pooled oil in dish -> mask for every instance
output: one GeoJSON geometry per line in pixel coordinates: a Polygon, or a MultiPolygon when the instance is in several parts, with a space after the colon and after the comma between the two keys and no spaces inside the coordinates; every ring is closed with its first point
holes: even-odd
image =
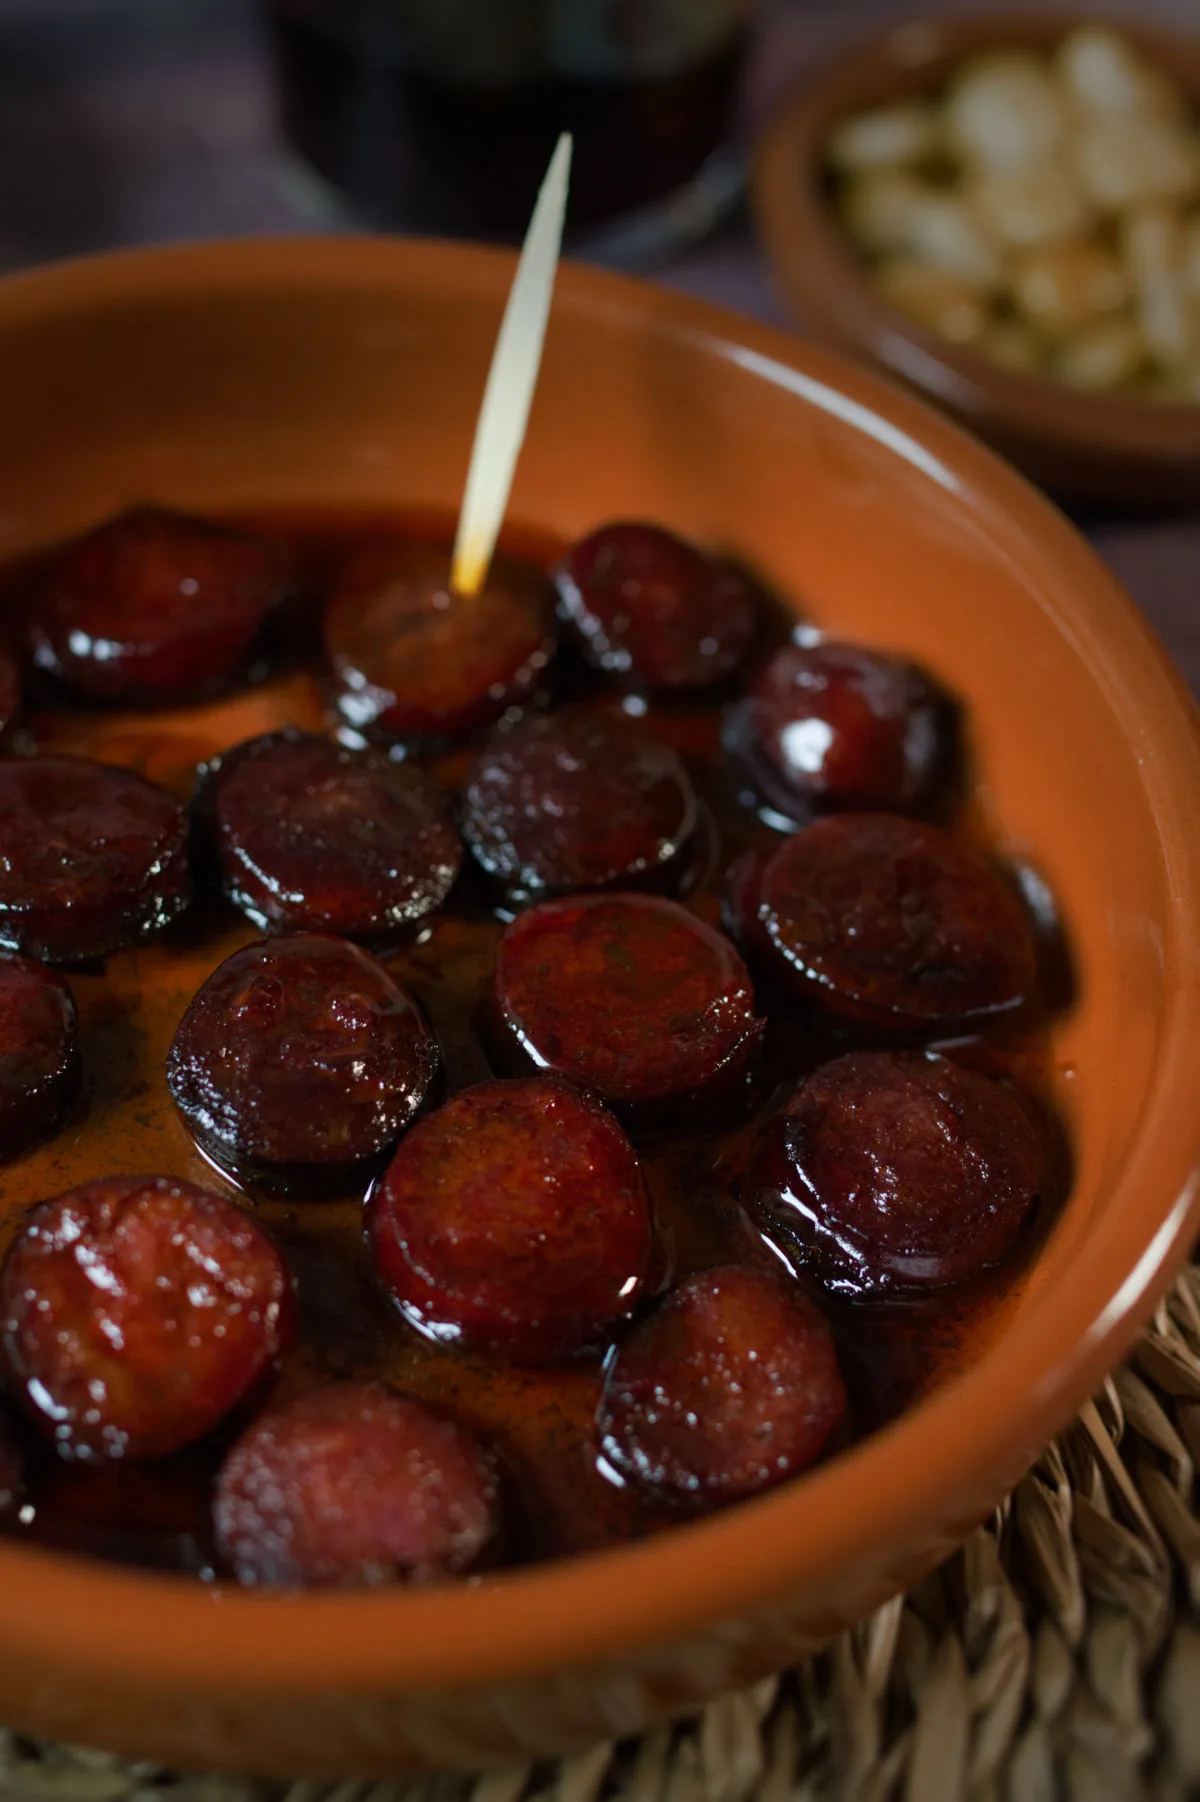
{"type": "MultiPolygon", "coordinates": [[[[374,1281],[364,1240],[362,1194],[313,1203],[248,1196],[198,1152],[169,1098],[163,1070],[173,1034],[192,996],[224,958],[261,935],[229,905],[206,896],[155,941],[68,974],[79,1008],[85,1074],[80,1096],[60,1131],[0,1171],[0,1255],[29,1205],[103,1175],[156,1173],[180,1177],[244,1200],[282,1246],[299,1288],[299,1335],[273,1392],[281,1402],[317,1377],[380,1378],[446,1409],[499,1447],[517,1519],[513,1550],[520,1560],[552,1558],[664,1529],[681,1516],[625,1487],[597,1458],[591,1423],[601,1387],[601,1361],[528,1369],[426,1341],[406,1326],[374,1281]]],[[[33,694],[11,749],[72,752],[135,768],[184,800],[191,794],[197,764],[243,739],[290,724],[321,730],[332,725],[315,652],[317,604],[333,562],[358,540],[403,531],[449,542],[448,521],[354,516],[254,519],[289,543],[300,578],[295,655],[274,677],[211,705],[157,713],[41,709],[33,694]]],[[[739,1204],[740,1188],[764,1123],[807,1070],[853,1046],[763,993],[771,1020],[752,1112],[734,1123],[636,1137],[655,1217],[655,1288],[709,1266],[736,1261],[774,1266],[779,1252],[765,1243],[739,1204]]],[[[156,1464],[69,1465],[34,1447],[27,1505],[10,1531],[40,1545],[209,1578],[218,1575],[209,1522],[212,1481],[245,1412],[208,1439],[156,1464]]],[[[1051,1176],[1015,1258],[985,1277],[941,1294],[866,1304],[817,1298],[831,1321],[852,1403],[842,1443],[877,1428],[977,1355],[1015,1304],[1022,1277],[1067,1188],[1067,1150],[1047,1110],[1051,1176]]],[[[383,963],[425,1008],[441,1047],[446,1095],[494,1074],[481,1017],[504,917],[482,881],[468,870],[441,910],[380,953],[383,963]]],[[[646,729],[681,753],[702,800],[703,824],[683,880],[687,904],[708,923],[720,922],[725,872],[743,850],[779,840],[736,792],[719,749],[720,706],[710,701],[628,702],[565,656],[555,690],[589,708],[635,711],[646,729]]],[[[1045,982],[1036,1002],[998,1031],[945,1046],[953,1055],[1044,1098],[1048,1085],[1047,1019],[1064,981],[1061,948],[1044,921],[1045,982]]],[[[560,547],[541,536],[511,533],[507,550],[550,567],[560,547]]],[[[460,787],[473,752],[466,749],[432,760],[432,771],[450,791],[460,787]]],[[[6,604],[18,608],[27,572],[12,572],[6,604]]],[[[957,809],[956,828],[975,837],[968,809],[957,809]]]]}

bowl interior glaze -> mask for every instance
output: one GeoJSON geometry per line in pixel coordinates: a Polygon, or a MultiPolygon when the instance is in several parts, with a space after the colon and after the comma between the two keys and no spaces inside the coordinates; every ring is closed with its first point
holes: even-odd
{"type": "MultiPolygon", "coordinates": [[[[280,1598],[236,1594],[0,1545],[0,1712],[15,1724],[179,1761],[279,1772],[378,1772],[550,1752],[638,1726],[775,1666],[866,1608],[934,1558],[984,1513],[1118,1358],[1191,1241],[1200,1137],[1200,746],[1191,702],[1147,627],[1074,530],[1010,470],[918,402],[837,358],[686,299],[604,274],[563,268],[512,515],[567,539],[605,518],[639,515],[742,553],[816,624],[915,655],[967,700],[978,805],[1003,846],[1036,865],[1060,903],[1076,960],[1078,999],[1054,1029],[1055,1096],[1075,1144],[1076,1182],[1060,1223],[972,1368],[883,1433],[773,1496],[650,1543],[453,1589],[280,1598]]],[[[499,252],[356,239],[200,246],[65,265],[0,285],[0,557],[18,556],[141,499],[205,509],[454,507],[512,262],[499,252]]],[[[24,1204],[19,1163],[4,1174],[0,1216],[24,1204]]]]}

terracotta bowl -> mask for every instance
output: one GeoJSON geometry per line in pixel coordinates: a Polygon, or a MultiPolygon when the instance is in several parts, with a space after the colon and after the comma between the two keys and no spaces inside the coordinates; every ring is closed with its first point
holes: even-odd
{"type": "MultiPolygon", "coordinates": [[[[782,105],[759,146],[751,189],[757,225],[780,290],[802,327],[814,336],[866,359],[926,394],[1064,499],[1151,507],[1200,502],[1200,406],[1168,404],[1136,397],[1079,392],[1053,380],[1008,371],[972,349],[953,345],[893,308],[871,283],[830,205],[822,151],[833,125],[848,113],[903,97],[936,92],[966,56],[1000,48],[1051,49],[1082,15],[1039,11],[939,17],[892,27],[858,43],[782,105]]],[[[1128,20],[1120,23],[1122,35],[1171,76],[1200,106],[1200,39],[1165,34],[1128,20]]]]}
{"type": "MultiPolygon", "coordinates": [[[[880,1435],[772,1496],[651,1542],[459,1587],[286,1597],[246,1594],[0,1544],[0,1716],[16,1726],[185,1764],[280,1774],[370,1774],[485,1765],[629,1733],[782,1666],[838,1631],[945,1554],[996,1502],[1129,1345],[1194,1236],[1200,1131],[1200,743],[1192,704],[1149,630],[1074,530],[1011,471],[925,406],[830,354],[655,288],[568,266],[562,274],[513,509],[516,520],[570,536],[609,516],[636,513],[743,551],[816,622],[915,654],[969,701],[980,806],[1009,850],[1033,858],[1062,904],[1078,972],[1078,1001],[1054,1032],[1057,1100],[1075,1145],[1075,1185],[1059,1225],[966,1371],[880,1435]]],[[[203,246],[69,264],[0,284],[0,554],[25,552],[141,497],[210,510],[289,505],[452,507],[463,478],[476,408],[513,264],[502,253],[358,239],[203,246]]]]}

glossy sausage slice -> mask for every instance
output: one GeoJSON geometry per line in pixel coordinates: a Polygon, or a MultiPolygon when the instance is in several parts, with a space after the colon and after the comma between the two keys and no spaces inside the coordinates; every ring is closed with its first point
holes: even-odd
{"type": "Polygon", "coordinates": [[[407,742],[443,742],[457,739],[499,719],[511,706],[530,700],[544,685],[555,647],[544,583],[534,570],[497,559],[482,592],[466,600],[449,590],[449,557],[434,546],[401,542],[363,547],[347,561],[335,586],[326,617],[325,647],[334,678],[336,705],[347,723],[370,735],[407,742]]]}
{"type": "Polygon", "coordinates": [[[198,991],[176,1032],[166,1065],[169,1090],[199,1145],[214,1161],[246,1180],[301,1195],[335,1192],[360,1180],[416,1117],[429,1094],[439,1063],[437,1045],[420,1008],[373,956],[347,940],[297,933],[252,944],[230,956],[198,991]]]}
{"type": "Polygon", "coordinates": [[[1016,1008],[1029,997],[1035,983],[1036,961],[1031,926],[1020,901],[988,861],[933,826],[890,814],[846,814],[817,821],[765,857],[753,855],[734,870],[731,909],[748,946],[759,951],[812,1005],[837,1018],[878,1028],[924,1031],[983,1019],[1016,1008]]]}
{"type": "Polygon", "coordinates": [[[740,572],[709,557],[674,534],[658,526],[635,522],[616,522],[598,529],[577,543],[556,573],[560,617],[571,627],[585,657],[593,666],[633,689],[696,689],[720,683],[739,666],[759,629],[759,593],[740,572]]]}
{"type": "Polygon", "coordinates": [[[622,1475],[653,1491],[705,1508],[741,1499],[771,1487],[807,1468],[821,1453],[846,1412],[846,1397],[830,1331],[820,1312],[794,1283],[752,1267],[728,1266],[696,1274],[679,1285],[625,1341],[610,1366],[596,1421],[603,1455],[622,1475]]]}
{"type": "Polygon", "coordinates": [[[0,1269],[0,1328],[8,1371],[28,1411],[65,1458],[161,1458],[206,1434],[246,1396],[279,1356],[291,1327],[292,1295],[287,1269],[270,1238],[243,1210],[211,1193],[164,1176],[100,1180],[38,1205],[28,1217],[0,1269]]]}
{"type": "Polygon", "coordinates": [[[39,1458],[30,1486],[34,1505],[23,1536],[28,1543],[56,1552],[129,1566],[210,1579],[216,1561],[211,1539],[211,1492],[214,1469],[220,1455],[210,1437],[165,1459],[132,1463],[126,1458],[81,1462],[39,1458]]]}
{"type": "Polygon", "coordinates": [[[251,533],[149,506],[128,512],[98,527],[59,553],[42,583],[30,619],[30,646],[33,664],[87,699],[138,705],[169,706],[208,698],[246,675],[261,647],[265,624],[286,593],[286,565],[278,545],[251,533]]]}
{"type": "Polygon", "coordinates": [[[77,1087],[79,1076],[79,1048],[76,1006],[71,992],[62,979],[35,961],[0,951],[0,1159],[8,1159],[57,1126],[77,1087]]]}
{"type": "Polygon", "coordinates": [[[501,1030],[535,1066],[556,1071],[635,1117],[723,1106],[743,1096],[760,1046],[764,1023],[756,1016],[753,987],[741,958],[728,940],[675,902],[636,893],[549,901],[520,915],[504,932],[495,956],[494,1003],[501,1030]]]}
{"type": "Polygon", "coordinates": [[[521,1361],[542,1362],[602,1348],[615,1324],[628,1317],[643,1284],[650,1254],[650,1216],[637,1159],[618,1123],[599,1103],[554,1077],[488,1081],[462,1091],[408,1134],[372,1195],[368,1216],[369,1237],[381,1281],[409,1320],[432,1339],[491,1349],[521,1361]]]}
{"type": "Polygon", "coordinates": [[[2,1399],[0,1399],[0,1526],[11,1520],[16,1514],[24,1495],[26,1468],[24,1452],[17,1434],[16,1427],[2,1399]]]}
{"type": "Polygon", "coordinates": [[[21,685],[19,672],[15,661],[6,651],[0,650],[0,731],[4,730],[13,720],[19,711],[21,700],[21,685]]]}
{"type": "Polygon", "coordinates": [[[751,1207],[768,1230],[780,1230],[802,1260],[830,1288],[850,1294],[956,1284],[1001,1261],[1011,1249],[1045,1177],[1044,1150],[1028,1110],[1013,1091],[986,1076],[930,1053],[857,1052],[822,1066],[801,1085],[766,1135],[752,1181],[751,1207]]]}
{"type": "Polygon", "coordinates": [[[191,896],[185,812],[171,796],[131,771],[76,758],[48,756],[0,762],[0,943],[52,962],[72,962],[105,955],[135,943],[164,927],[186,908],[191,896]]]}
{"type": "Polygon", "coordinates": [[[463,800],[463,824],[466,840],[482,868],[513,894],[535,896],[652,882],[666,878],[696,829],[697,801],[689,776],[676,753],[626,721],[575,708],[550,715],[533,715],[499,731],[481,753],[468,779],[463,800]]]}
{"type": "Polygon", "coordinates": [[[373,1382],[323,1384],[255,1422],[230,1451],[218,1479],[214,1510],[217,1545],[240,1583],[247,1586],[358,1587],[397,1582],[420,1584],[469,1572],[489,1556],[500,1530],[499,1483],[494,1459],[468,1432],[420,1402],[373,1382]]]}
{"type": "Polygon", "coordinates": [[[854,809],[910,811],[922,806],[946,757],[950,717],[948,707],[913,664],[855,645],[827,640],[811,644],[787,643],[771,657],[727,718],[723,737],[732,758],[770,808],[790,821],[805,823],[815,814],[854,809]]]}
{"type": "Polygon", "coordinates": [[[378,937],[422,918],[443,903],[459,872],[463,853],[446,796],[426,773],[411,763],[398,764],[376,751],[351,751],[319,735],[290,730],[261,736],[234,747],[206,768],[196,809],[213,842],[221,886],[228,897],[262,928],[325,931],[362,938],[378,937]]]}

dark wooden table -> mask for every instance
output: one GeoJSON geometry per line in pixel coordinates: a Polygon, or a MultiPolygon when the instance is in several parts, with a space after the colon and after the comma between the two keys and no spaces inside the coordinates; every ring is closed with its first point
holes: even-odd
{"type": "MultiPolygon", "coordinates": [[[[276,124],[271,75],[250,0],[0,0],[0,269],[15,269],[43,259],[120,245],[227,234],[283,233],[328,228],[328,216],[286,149],[276,124]]],[[[1103,517],[1083,522],[1088,534],[1153,622],[1200,693],[1200,515],[1167,519],[1103,517]]],[[[762,25],[746,81],[742,118],[751,130],[782,91],[848,36],[914,10],[910,0],[761,0],[762,25]]],[[[659,279],[774,323],[787,325],[746,218],[737,217],[712,241],[677,258],[657,273],[659,279]]],[[[1129,0],[1125,11],[1183,28],[1200,29],[1197,0],[1129,0]]],[[[978,0],[950,0],[964,11],[978,0]]],[[[1120,16],[1121,7],[1090,6],[1120,16]]]]}

